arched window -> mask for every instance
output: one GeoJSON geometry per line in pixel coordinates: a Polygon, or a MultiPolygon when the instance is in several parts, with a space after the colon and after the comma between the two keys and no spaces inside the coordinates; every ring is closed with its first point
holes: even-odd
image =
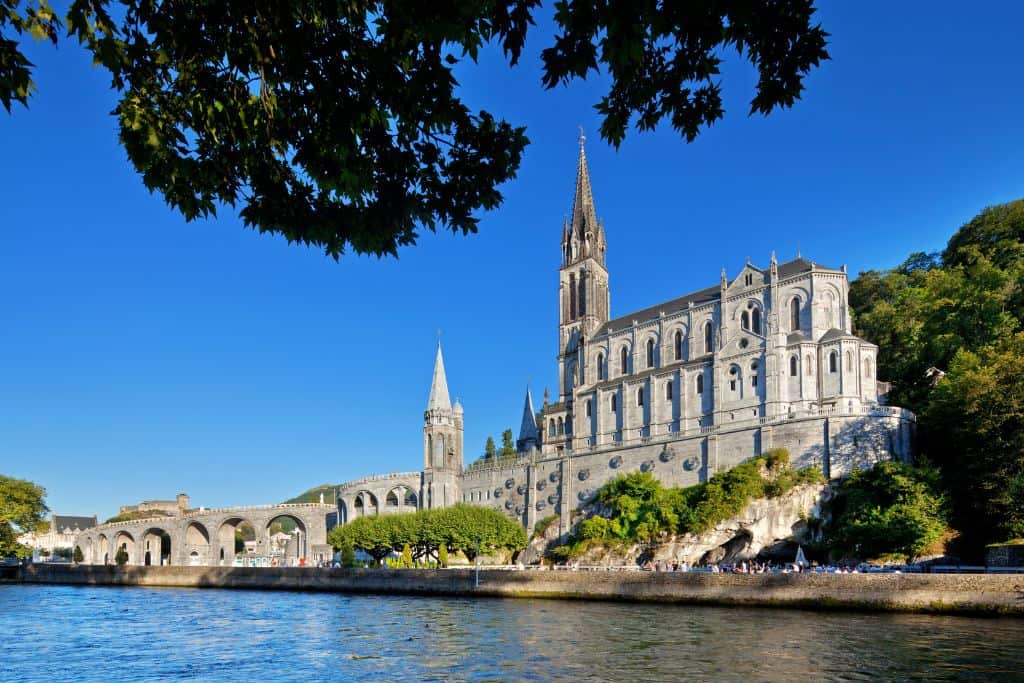
{"type": "Polygon", "coordinates": [[[615,413],[617,410],[617,395],[613,394],[610,399],[610,408],[612,413],[615,413]]]}
{"type": "Polygon", "coordinates": [[[648,339],[646,347],[646,353],[647,367],[650,368],[654,367],[654,361],[655,347],[653,339],[648,339]]]}
{"type": "Polygon", "coordinates": [[[758,387],[758,375],[759,365],[757,361],[753,361],[750,366],[751,375],[750,382],[751,387],[758,387]]]}
{"type": "Polygon", "coordinates": [[[835,318],[834,314],[835,308],[835,298],[832,292],[826,292],[826,327],[830,329],[835,327],[835,318]]]}
{"type": "Polygon", "coordinates": [[[710,353],[713,351],[713,343],[712,323],[709,321],[705,323],[704,330],[704,353],[710,353]]]}
{"type": "Polygon", "coordinates": [[[863,363],[864,371],[864,377],[871,377],[871,358],[865,358],[863,363]]]}
{"type": "Polygon", "coordinates": [[[597,374],[599,382],[605,380],[605,373],[604,369],[605,359],[603,353],[599,353],[597,357],[597,374]]]}
{"type": "Polygon", "coordinates": [[[749,315],[747,311],[743,311],[741,314],[741,321],[740,319],[742,329],[746,330],[750,330],[750,319],[749,315]]]}
{"type": "Polygon", "coordinates": [[[574,320],[577,316],[577,298],[576,279],[575,274],[569,274],[569,319],[574,320]]]}
{"type": "Polygon", "coordinates": [[[673,400],[673,384],[670,379],[666,384],[665,396],[666,400],[671,401],[673,400]]]}
{"type": "Polygon", "coordinates": [[[790,376],[796,377],[798,373],[798,360],[796,355],[792,355],[789,362],[790,376]]]}
{"type": "Polygon", "coordinates": [[[737,382],[739,374],[739,370],[736,366],[732,366],[729,371],[730,377],[730,391],[735,392],[737,388],[737,382]]]}
{"type": "Polygon", "coordinates": [[[557,433],[561,436],[564,432],[564,424],[563,420],[560,416],[557,421],[557,433]]]}
{"type": "Polygon", "coordinates": [[[755,307],[752,312],[751,316],[752,322],[752,331],[757,334],[762,334],[761,325],[761,316],[759,308],[755,307]]]}
{"type": "Polygon", "coordinates": [[[637,390],[637,401],[636,405],[642,407],[644,404],[644,392],[642,387],[637,390]]]}
{"type": "Polygon", "coordinates": [[[800,324],[800,301],[798,297],[794,297],[790,303],[791,327],[791,331],[798,331],[801,329],[800,324]]]}
{"type": "Polygon", "coordinates": [[[552,437],[556,435],[556,424],[553,418],[549,422],[549,436],[553,436],[552,437]]]}
{"type": "Polygon", "coordinates": [[[846,364],[845,369],[848,374],[852,372],[854,365],[853,367],[852,353],[848,350],[846,353],[846,364]]]}
{"type": "Polygon", "coordinates": [[[586,417],[590,418],[592,415],[592,407],[591,400],[587,399],[585,403],[585,411],[586,417]]]}
{"type": "Polygon", "coordinates": [[[620,373],[623,375],[627,374],[628,370],[628,348],[625,346],[623,346],[620,352],[620,373]]]}
{"type": "Polygon", "coordinates": [[[698,375],[696,379],[696,394],[702,394],[704,390],[704,380],[703,375],[698,375]]]}
{"type": "Polygon", "coordinates": [[[683,337],[681,331],[676,331],[674,338],[674,354],[675,360],[682,360],[683,354],[683,343],[682,345],[683,337]]]}
{"type": "Polygon", "coordinates": [[[806,373],[809,377],[814,375],[814,363],[812,355],[808,354],[806,357],[806,373]]]}
{"type": "Polygon", "coordinates": [[[834,351],[829,354],[829,373],[837,373],[838,354],[834,351]]]}
{"type": "Polygon", "coordinates": [[[580,318],[586,314],[586,305],[585,272],[580,272],[578,291],[579,289],[578,299],[578,311],[580,318]]]}

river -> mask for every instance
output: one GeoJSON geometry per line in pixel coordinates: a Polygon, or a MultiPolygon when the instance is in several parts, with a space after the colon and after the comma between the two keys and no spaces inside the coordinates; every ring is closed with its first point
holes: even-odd
{"type": "Polygon", "coordinates": [[[628,681],[737,680],[748,681],[847,680],[1024,680],[1024,620],[892,614],[822,613],[796,610],[701,607],[619,603],[380,596],[258,591],[15,585],[0,585],[0,680],[37,681],[321,681],[427,681],[431,680],[628,681]]]}

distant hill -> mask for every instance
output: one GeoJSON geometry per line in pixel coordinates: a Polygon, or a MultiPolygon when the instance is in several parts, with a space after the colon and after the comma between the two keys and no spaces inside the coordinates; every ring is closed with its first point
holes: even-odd
{"type": "Polygon", "coordinates": [[[119,514],[106,520],[104,524],[137,520],[158,517],[162,517],[173,516],[169,513],[162,510],[148,510],[144,511],[135,511],[119,514]]]}
{"type": "Polygon", "coordinates": [[[312,488],[294,497],[282,502],[286,504],[299,503],[312,503],[319,502],[320,494],[323,493],[325,503],[332,504],[335,499],[335,491],[338,485],[324,484],[312,488]]]}

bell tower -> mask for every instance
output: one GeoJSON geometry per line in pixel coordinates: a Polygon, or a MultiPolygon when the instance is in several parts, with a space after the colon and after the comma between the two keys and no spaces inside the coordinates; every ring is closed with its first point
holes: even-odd
{"type": "Polygon", "coordinates": [[[462,405],[457,401],[451,405],[441,347],[438,343],[428,405],[424,415],[424,476],[422,496],[423,507],[435,508],[448,507],[458,501],[458,482],[463,466],[463,445],[464,417],[462,405]]]}
{"type": "Polygon", "coordinates": [[[585,366],[585,347],[587,339],[602,325],[609,320],[610,304],[606,258],[607,245],[603,223],[597,220],[585,151],[586,140],[581,131],[579,142],[579,154],[572,216],[563,221],[559,298],[559,400],[571,406],[574,388],[584,382],[591,382],[597,371],[585,366]]]}

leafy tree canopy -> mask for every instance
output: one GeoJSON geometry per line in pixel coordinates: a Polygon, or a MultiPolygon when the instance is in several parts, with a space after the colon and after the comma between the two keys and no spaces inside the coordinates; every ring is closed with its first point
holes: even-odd
{"type": "Polygon", "coordinates": [[[846,557],[875,558],[894,554],[913,558],[938,541],[947,529],[944,500],[940,491],[938,470],[927,467],[916,467],[892,461],[880,463],[870,470],[856,471],[841,484],[837,495],[830,504],[831,521],[824,530],[833,554],[846,557]]]}
{"type": "Polygon", "coordinates": [[[413,560],[425,558],[441,559],[440,548],[444,546],[446,555],[449,551],[461,551],[470,559],[474,558],[478,541],[482,552],[486,554],[498,549],[517,550],[525,547],[527,541],[524,529],[497,510],[472,505],[458,504],[453,507],[433,510],[421,510],[414,513],[391,514],[359,517],[346,524],[333,528],[327,538],[337,550],[349,545],[367,553],[379,561],[393,552],[404,552],[407,547],[413,560]]]}
{"type": "MultiPolygon", "coordinates": [[[[477,231],[478,211],[496,208],[503,198],[497,186],[515,177],[528,141],[524,129],[486,111],[473,111],[463,103],[452,69],[466,58],[475,61],[485,44],[499,45],[510,66],[519,61],[540,0],[440,0],[436,2],[209,1],[73,0],[63,20],[45,0],[0,0],[0,102],[10,111],[14,101],[26,105],[33,89],[32,66],[19,48],[25,34],[56,44],[64,27],[108,73],[119,100],[115,110],[121,143],[149,191],[158,192],[188,220],[215,214],[222,204],[238,209],[245,225],[317,247],[336,258],[345,251],[396,256],[398,247],[415,244],[420,230],[443,228],[465,234],[477,231]]],[[[749,112],[765,114],[793,104],[803,91],[805,76],[825,58],[827,33],[813,22],[813,0],[724,0],[714,3],[618,3],[559,0],[554,4],[556,29],[552,44],[541,51],[543,87],[550,88],[602,71],[611,77],[607,93],[594,107],[602,115],[601,137],[618,146],[629,128],[652,129],[664,118],[689,141],[723,115],[719,69],[723,49],[735,49],[759,74],[749,112]]]]}
{"type": "Polygon", "coordinates": [[[1024,384],[1018,373],[1024,361],[1024,255],[1024,199],[986,209],[954,233],[941,255],[913,253],[904,264],[892,270],[863,272],[849,286],[855,333],[879,345],[878,377],[891,381],[890,403],[912,409],[919,417],[920,450],[940,468],[950,498],[951,522],[961,534],[958,551],[977,562],[985,544],[1019,532],[1024,516],[1020,501],[1024,499],[1021,418],[1024,413],[1024,384]]]}
{"type": "Polygon", "coordinates": [[[31,552],[29,548],[17,542],[17,538],[21,533],[39,532],[46,528],[47,524],[43,516],[49,511],[44,501],[46,492],[44,488],[32,482],[0,475],[0,557],[15,555],[21,557],[27,556],[31,552]]]}

